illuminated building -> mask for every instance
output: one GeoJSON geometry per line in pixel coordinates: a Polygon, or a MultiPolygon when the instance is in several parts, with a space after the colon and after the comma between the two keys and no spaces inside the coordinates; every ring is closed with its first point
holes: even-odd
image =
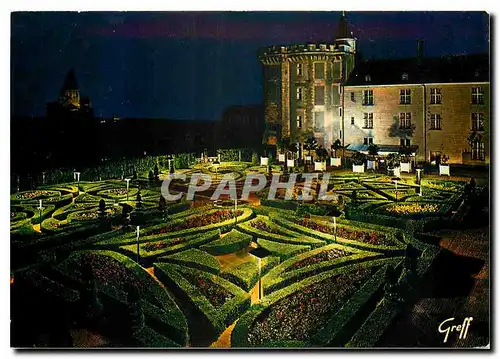
{"type": "Polygon", "coordinates": [[[311,44],[298,44],[287,46],[273,46],[261,49],[258,54],[263,70],[263,99],[266,128],[264,136],[264,144],[273,145],[282,137],[295,137],[303,133],[313,133],[319,143],[327,148],[337,139],[341,139],[341,85],[348,77],[355,65],[356,41],[349,29],[344,13],[340,20],[336,37],[333,43],[311,44]]]}
{"type": "Polygon", "coordinates": [[[436,58],[424,58],[424,40],[417,41],[417,56],[412,58],[360,61],[356,54],[356,39],[348,29],[346,17],[342,14],[335,39],[332,44],[312,44],[266,47],[258,52],[263,71],[263,98],[265,127],[263,143],[274,147],[281,137],[290,137],[293,142],[301,142],[305,137],[313,135],[319,144],[328,149],[338,138],[348,149],[365,152],[370,144],[376,144],[387,153],[408,148],[418,162],[439,163],[443,156],[449,157],[449,163],[472,164],[489,164],[489,120],[490,116],[489,55],[461,55],[436,58]]]}
{"type": "Polygon", "coordinates": [[[449,163],[472,164],[480,164],[489,163],[489,91],[489,59],[487,55],[466,55],[423,58],[423,42],[418,42],[419,55],[415,58],[388,60],[372,60],[359,63],[344,87],[344,142],[350,149],[365,150],[372,143],[397,150],[402,147],[411,147],[419,162],[439,163],[443,155],[449,158],[449,163]]]}

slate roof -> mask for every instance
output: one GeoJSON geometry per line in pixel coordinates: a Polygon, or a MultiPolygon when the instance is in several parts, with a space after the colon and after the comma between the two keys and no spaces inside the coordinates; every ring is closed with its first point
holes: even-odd
{"type": "Polygon", "coordinates": [[[473,55],[461,55],[445,56],[437,58],[425,58],[421,59],[415,58],[376,60],[369,60],[361,61],[355,68],[346,82],[346,86],[386,85],[395,84],[448,83],[479,82],[489,82],[489,58],[488,54],[477,54],[473,55]],[[407,73],[407,79],[403,79],[403,73],[407,73]],[[366,76],[371,78],[367,81],[366,76]]]}

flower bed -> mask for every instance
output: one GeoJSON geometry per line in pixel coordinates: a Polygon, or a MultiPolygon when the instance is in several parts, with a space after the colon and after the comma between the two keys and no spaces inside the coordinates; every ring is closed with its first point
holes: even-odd
{"type": "MultiPolygon", "coordinates": [[[[115,199],[122,199],[127,197],[127,191],[126,187],[118,187],[116,188],[110,188],[98,191],[96,195],[115,199]]],[[[134,199],[138,192],[138,189],[134,187],[130,187],[128,192],[129,198],[130,199],[134,199]]],[[[93,190],[92,193],[96,193],[93,190]]]]}
{"type": "Polygon", "coordinates": [[[286,272],[293,270],[295,270],[322,262],[344,257],[350,255],[352,253],[340,248],[333,248],[328,250],[322,251],[314,255],[301,260],[295,263],[294,265],[287,268],[286,272]]]}
{"type": "MultiPolygon", "coordinates": [[[[360,231],[340,226],[337,226],[336,234],[338,238],[339,237],[344,238],[350,240],[357,241],[373,245],[391,246],[395,244],[392,241],[388,240],[386,236],[372,231],[370,232],[360,231]]],[[[335,230],[333,226],[328,225],[324,224],[311,220],[307,218],[295,220],[295,223],[301,226],[312,229],[316,231],[333,235],[335,234],[335,230]]]]}
{"type": "Polygon", "coordinates": [[[14,194],[11,197],[12,200],[23,201],[38,199],[41,199],[49,197],[57,196],[61,196],[61,193],[57,191],[43,190],[32,190],[34,191],[29,191],[21,192],[14,194]]]}
{"type": "Polygon", "coordinates": [[[183,268],[174,264],[166,263],[154,263],[155,275],[172,290],[175,292],[177,297],[183,298],[183,301],[188,301],[198,309],[201,315],[203,315],[213,327],[218,335],[229,325],[235,321],[240,315],[250,307],[250,296],[240,288],[228,281],[220,277],[204,272],[192,268],[187,275],[190,276],[190,281],[179,273],[187,273],[183,268]],[[209,298],[205,298],[201,291],[204,290],[208,295],[210,285],[214,285],[223,288],[221,295],[217,294],[210,300],[222,303],[222,295],[225,299],[229,292],[232,299],[224,300],[223,304],[217,308],[212,305],[209,298]],[[202,287],[207,287],[202,290],[199,286],[200,279],[203,279],[202,287]]]}
{"type": "MultiPolygon", "coordinates": [[[[217,230],[213,230],[188,236],[177,237],[170,239],[166,239],[159,241],[151,242],[151,239],[146,239],[146,242],[140,240],[140,247],[139,252],[141,257],[145,258],[152,257],[157,257],[161,255],[167,255],[176,253],[191,248],[196,248],[213,240],[219,238],[219,233],[217,230]],[[148,250],[143,249],[146,245],[148,250]],[[154,247],[160,247],[157,249],[154,247]]],[[[129,239],[113,238],[98,242],[97,245],[107,247],[115,247],[124,243],[131,243],[129,244],[120,246],[120,249],[124,250],[136,256],[137,251],[136,238],[129,239]]]]}
{"type": "Polygon", "coordinates": [[[93,221],[98,219],[99,217],[99,213],[95,210],[91,210],[89,211],[78,211],[70,213],[67,217],[68,222],[75,221],[93,221]]]}
{"type": "Polygon", "coordinates": [[[283,233],[274,228],[267,222],[262,219],[258,218],[258,219],[249,222],[248,225],[260,231],[262,231],[275,234],[283,234],[283,233]]]}
{"type": "Polygon", "coordinates": [[[384,207],[384,211],[401,215],[422,214],[426,214],[435,213],[439,211],[439,207],[437,204],[423,203],[399,203],[401,204],[396,204],[384,207]]]}
{"type": "Polygon", "coordinates": [[[178,237],[180,238],[176,238],[169,240],[165,240],[149,243],[144,244],[141,248],[147,252],[151,252],[177,245],[186,241],[186,237],[178,237]]]}
{"type": "Polygon", "coordinates": [[[261,238],[276,242],[287,244],[302,245],[307,245],[313,247],[319,247],[324,245],[325,241],[307,236],[288,229],[270,221],[268,217],[258,215],[257,218],[245,223],[238,224],[238,229],[245,233],[251,235],[255,238],[261,238]],[[250,225],[255,221],[266,223],[262,226],[259,225],[255,226],[250,225]],[[265,231],[261,229],[271,229],[272,232],[265,231]]]}
{"type": "Polygon", "coordinates": [[[448,191],[462,191],[466,183],[461,181],[426,181],[424,180],[422,184],[426,187],[428,187],[434,189],[448,191]]]}
{"type": "Polygon", "coordinates": [[[82,251],[74,252],[63,262],[58,267],[60,272],[77,281],[82,281],[81,270],[82,258],[89,261],[98,289],[115,299],[126,303],[127,297],[126,291],[129,285],[135,285],[139,290],[141,297],[141,306],[145,313],[154,312],[157,319],[162,318],[161,323],[167,330],[171,339],[183,345],[187,342],[187,323],[182,313],[167,291],[149,273],[128,257],[112,251],[82,251]],[[153,310],[147,310],[151,306],[153,310]],[[144,305],[145,301],[150,302],[144,305]]]}
{"type": "Polygon", "coordinates": [[[184,271],[182,274],[191,284],[197,287],[205,298],[216,308],[220,307],[228,301],[234,297],[234,295],[224,288],[216,284],[209,279],[205,277],[200,277],[194,273],[190,271],[184,271]]]}
{"type": "Polygon", "coordinates": [[[258,318],[250,330],[249,339],[251,344],[258,346],[265,341],[274,340],[306,340],[326,322],[328,315],[338,309],[346,298],[352,294],[372,272],[364,267],[358,266],[348,273],[338,275],[303,288],[288,296],[273,305],[258,318]]]}
{"type": "MultiPolygon", "coordinates": [[[[190,217],[183,220],[161,228],[150,234],[153,235],[179,231],[192,228],[201,227],[223,222],[234,218],[235,214],[234,210],[222,209],[211,212],[190,217]]],[[[244,212],[241,210],[236,211],[236,216],[241,216],[244,212]]]]}

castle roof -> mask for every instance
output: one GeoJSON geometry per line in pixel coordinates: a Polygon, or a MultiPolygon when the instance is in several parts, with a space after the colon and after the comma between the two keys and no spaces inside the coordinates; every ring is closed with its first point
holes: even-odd
{"type": "Polygon", "coordinates": [[[339,39],[352,38],[353,36],[349,29],[348,23],[344,12],[343,11],[337,27],[336,39],[339,39]]]}
{"type": "Polygon", "coordinates": [[[460,83],[489,82],[489,54],[475,54],[473,55],[459,55],[445,56],[434,58],[412,58],[396,59],[374,60],[366,60],[358,63],[345,84],[347,86],[363,86],[378,85],[436,83],[460,83]]]}

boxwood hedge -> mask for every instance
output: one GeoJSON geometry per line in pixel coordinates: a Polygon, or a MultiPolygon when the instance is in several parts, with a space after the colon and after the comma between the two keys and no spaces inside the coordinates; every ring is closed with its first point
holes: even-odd
{"type": "Polygon", "coordinates": [[[278,257],[283,260],[293,256],[300,253],[304,252],[310,249],[310,246],[303,245],[287,244],[270,241],[265,239],[259,238],[257,242],[259,246],[265,249],[274,255],[278,257]]]}
{"type": "Polygon", "coordinates": [[[250,243],[253,237],[237,230],[233,229],[227,234],[221,238],[201,246],[199,248],[213,255],[220,255],[237,252],[237,251],[247,247],[250,243]]]}
{"type": "Polygon", "coordinates": [[[209,254],[204,251],[194,248],[192,248],[172,255],[159,257],[158,260],[181,265],[207,271],[211,273],[218,274],[220,271],[220,265],[216,258],[209,254]]]}
{"type": "MultiPolygon", "coordinates": [[[[213,240],[220,238],[219,230],[213,230],[204,233],[200,233],[189,236],[167,238],[160,241],[139,241],[139,253],[142,258],[152,258],[164,255],[172,254],[191,248],[196,248],[213,240]],[[156,243],[158,242],[163,242],[167,245],[163,248],[160,248],[156,250],[148,251],[144,250],[144,246],[156,243]],[[175,244],[179,238],[185,238],[182,242],[175,244]]],[[[128,244],[130,245],[119,246],[120,249],[129,253],[136,255],[137,251],[137,244],[128,244]]],[[[116,247],[112,239],[107,239],[97,243],[97,246],[102,247],[116,247]]],[[[126,243],[132,242],[130,241],[126,243]]]]}
{"type": "Polygon", "coordinates": [[[257,218],[244,223],[238,224],[237,228],[243,232],[253,236],[254,238],[263,238],[272,241],[288,244],[308,245],[312,247],[320,247],[326,244],[325,241],[315,238],[310,237],[302,233],[295,232],[277,224],[269,220],[269,218],[264,216],[257,216],[257,218]],[[252,222],[258,220],[263,221],[267,225],[280,233],[272,233],[256,228],[251,225],[252,222]]]}
{"type": "Polygon", "coordinates": [[[292,230],[320,239],[325,240],[330,243],[335,242],[359,249],[363,249],[378,252],[384,253],[389,252],[400,252],[403,248],[399,243],[392,246],[375,245],[342,238],[337,236],[336,240],[334,235],[332,235],[301,226],[289,220],[282,217],[275,216],[271,214],[270,218],[272,221],[292,230]]]}
{"type": "Polygon", "coordinates": [[[174,264],[162,263],[154,263],[155,274],[162,282],[178,291],[185,294],[187,298],[211,324],[217,334],[222,333],[226,327],[236,320],[250,305],[250,295],[232,283],[218,276],[190,268],[190,272],[197,276],[222,287],[234,295],[233,297],[220,307],[216,308],[210,303],[197,287],[193,285],[181,275],[183,268],[174,264]]]}
{"type": "MultiPolygon", "coordinates": [[[[65,275],[78,281],[82,280],[75,270],[79,264],[81,256],[90,253],[107,257],[111,260],[116,261],[133,273],[144,288],[148,289],[143,292],[146,297],[142,300],[146,300],[153,305],[157,306],[159,310],[164,311],[165,320],[164,322],[168,329],[173,334],[172,338],[182,344],[187,343],[188,337],[188,332],[186,319],[168,291],[143,268],[134,261],[127,257],[117,252],[103,250],[97,251],[91,250],[75,251],[64,261],[58,266],[58,270],[65,275]]],[[[112,291],[107,293],[116,297],[116,292],[112,291]]],[[[106,288],[106,286],[99,286],[100,290],[106,288]]],[[[118,296],[117,300],[124,300],[118,296]]]]}
{"type": "MultiPolygon", "coordinates": [[[[337,268],[315,275],[276,291],[262,298],[258,303],[254,305],[239,319],[234,328],[231,337],[232,347],[253,347],[249,339],[248,335],[254,322],[263,312],[274,304],[290,295],[311,285],[340,274],[347,273],[355,269],[355,266],[345,266],[337,268]]],[[[401,259],[391,258],[385,258],[361,263],[358,265],[367,268],[374,266],[380,266],[388,264],[401,259]]]]}

